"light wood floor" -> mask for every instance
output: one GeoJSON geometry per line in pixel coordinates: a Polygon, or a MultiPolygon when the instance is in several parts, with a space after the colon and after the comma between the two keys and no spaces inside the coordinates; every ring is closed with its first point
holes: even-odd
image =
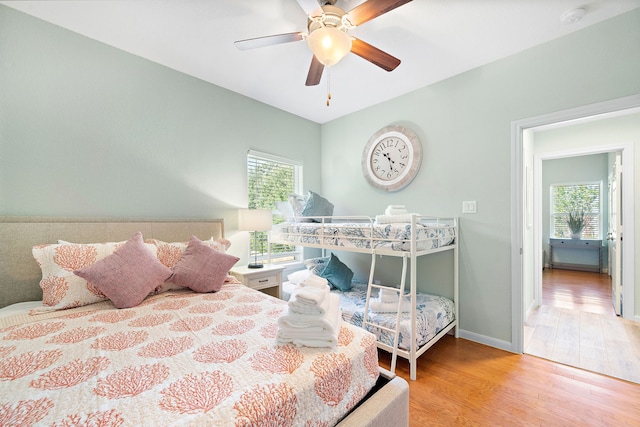
{"type": "Polygon", "coordinates": [[[635,382],[640,384],[640,324],[616,316],[611,301],[611,283],[608,275],[602,274],[554,269],[543,271],[543,304],[531,313],[525,324],[524,349],[526,353],[561,363],[635,382]]]}
{"type": "MultiPolygon", "coordinates": [[[[409,365],[405,359],[398,358],[396,373],[408,381],[410,389],[410,427],[442,426],[640,426],[640,385],[556,363],[535,356],[515,354],[447,335],[419,358],[417,366],[417,381],[409,381],[409,365]]],[[[380,365],[388,369],[390,360],[388,353],[380,350],[380,365]]]]}

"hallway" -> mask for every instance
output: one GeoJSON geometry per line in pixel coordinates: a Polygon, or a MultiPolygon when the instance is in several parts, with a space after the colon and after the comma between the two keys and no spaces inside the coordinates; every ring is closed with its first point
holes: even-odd
{"type": "Polygon", "coordinates": [[[640,324],[616,316],[611,301],[611,281],[608,275],[595,273],[555,269],[551,270],[546,269],[543,273],[543,304],[531,312],[525,323],[524,348],[525,353],[568,365],[635,382],[640,384],[640,324]]]}

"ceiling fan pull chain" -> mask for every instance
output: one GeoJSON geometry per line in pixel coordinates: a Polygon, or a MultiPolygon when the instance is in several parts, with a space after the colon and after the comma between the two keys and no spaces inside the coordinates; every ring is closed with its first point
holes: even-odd
{"type": "Polygon", "coordinates": [[[327,67],[327,99],[326,104],[328,108],[330,105],[331,96],[330,89],[330,71],[331,67],[327,67]]]}

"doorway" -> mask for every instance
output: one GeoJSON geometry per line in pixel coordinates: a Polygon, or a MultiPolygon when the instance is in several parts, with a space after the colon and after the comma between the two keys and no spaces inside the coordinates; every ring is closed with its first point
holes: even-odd
{"type": "MultiPolygon", "coordinates": [[[[512,123],[512,235],[512,350],[517,353],[522,353],[525,315],[541,296],[537,292],[535,284],[542,281],[542,234],[539,218],[535,213],[540,203],[540,184],[533,185],[540,175],[534,173],[534,155],[536,148],[534,130],[556,127],[567,127],[580,123],[595,122],[621,116],[640,114],[640,94],[628,97],[523,120],[512,123]]],[[[608,138],[597,143],[591,143],[586,149],[583,141],[576,141],[573,146],[554,147],[558,155],[563,150],[565,155],[581,150],[588,152],[622,151],[622,158],[626,173],[633,177],[633,141],[608,138]]],[[[633,239],[626,238],[622,243],[622,263],[625,267],[621,281],[632,285],[624,288],[625,296],[624,301],[625,317],[634,318],[634,254],[633,239]]],[[[629,237],[634,235],[633,179],[623,189],[625,203],[621,212],[628,220],[625,231],[629,237]]]]}
{"type": "MultiPolygon", "coordinates": [[[[536,164],[542,164],[542,168],[535,168],[541,179],[535,181],[535,185],[540,185],[541,202],[536,204],[535,223],[541,227],[541,245],[546,255],[540,282],[534,284],[538,297],[526,312],[523,352],[556,362],[631,381],[640,383],[640,359],[634,350],[640,348],[631,338],[640,334],[640,324],[617,317],[612,298],[612,281],[608,274],[611,266],[607,259],[606,239],[612,215],[611,203],[613,182],[624,184],[620,176],[615,180],[610,176],[616,159],[620,157],[620,152],[607,152],[576,156],[558,156],[543,149],[535,154],[536,164]],[[589,227],[581,239],[570,239],[565,217],[558,213],[567,203],[574,207],[576,203],[584,210],[589,209],[589,227]],[[588,205],[576,197],[587,197],[588,205]],[[550,251],[553,240],[553,259],[550,251]]],[[[536,144],[561,146],[563,141],[572,137],[583,139],[583,132],[593,132],[594,124],[585,128],[554,130],[537,134],[536,144]]]]}

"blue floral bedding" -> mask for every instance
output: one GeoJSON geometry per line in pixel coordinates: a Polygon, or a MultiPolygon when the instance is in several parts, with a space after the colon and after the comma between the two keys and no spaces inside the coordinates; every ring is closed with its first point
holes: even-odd
{"type": "MultiPolygon", "coordinates": [[[[398,223],[380,224],[370,223],[285,223],[279,225],[272,236],[279,242],[303,245],[310,244],[328,246],[367,249],[387,248],[396,251],[411,251],[411,223],[398,223]]],[[[417,237],[416,242],[418,250],[427,250],[453,244],[455,239],[455,226],[440,224],[416,224],[417,230],[417,237]]]]}
{"type": "MultiPolygon", "coordinates": [[[[453,301],[444,297],[423,293],[416,293],[417,305],[416,326],[417,342],[419,347],[425,344],[453,321],[456,317],[453,301]]],[[[367,284],[354,282],[350,291],[343,292],[335,289],[331,291],[339,294],[343,320],[355,326],[362,327],[362,323],[366,298],[367,284]]],[[[409,350],[411,339],[411,318],[409,312],[403,312],[401,322],[399,341],[399,348],[409,350]]],[[[396,320],[396,314],[390,313],[377,313],[369,312],[368,321],[389,328],[395,328],[396,320]]],[[[377,336],[378,341],[393,347],[393,334],[369,325],[368,330],[377,336]]],[[[288,299],[291,291],[295,285],[285,282],[283,286],[283,298],[288,299]]],[[[372,298],[377,297],[378,289],[372,289],[372,298]]]]}

